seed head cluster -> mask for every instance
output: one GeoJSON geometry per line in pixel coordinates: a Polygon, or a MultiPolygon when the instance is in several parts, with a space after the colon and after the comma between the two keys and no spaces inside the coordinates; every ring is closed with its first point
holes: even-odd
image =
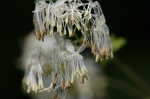
{"type": "Polygon", "coordinates": [[[81,54],[87,47],[91,48],[91,51],[96,58],[96,63],[100,60],[108,59],[113,57],[111,43],[109,36],[109,30],[105,22],[105,18],[101,9],[100,5],[97,1],[93,2],[92,0],[84,0],[84,2],[81,0],[58,0],[54,2],[51,0],[50,1],[46,0],[37,0],[35,4],[35,10],[33,11],[34,15],[33,17],[34,27],[34,34],[36,34],[36,37],[31,36],[27,39],[23,50],[22,61],[22,66],[25,71],[25,75],[23,80],[23,84],[28,93],[35,92],[33,93],[48,92],[54,92],[59,93],[64,92],[70,90],[75,82],[84,83],[88,78],[88,70],[87,70],[84,62],[84,58],[81,54]],[[76,37],[79,33],[81,37],[80,45],[73,44],[70,38],[76,37]],[[49,83],[46,79],[49,78],[49,83]]]}

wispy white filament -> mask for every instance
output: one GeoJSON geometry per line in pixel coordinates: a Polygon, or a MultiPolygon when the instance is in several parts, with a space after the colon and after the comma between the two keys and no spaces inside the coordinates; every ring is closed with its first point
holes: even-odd
{"type": "Polygon", "coordinates": [[[112,57],[112,51],[111,44],[109,36],[109,30],[107,24],[106,26],[105,18],[101,9],[101,7],[98,2],[94,2],[91,0],[86,0],[86,3],[81,0],[58,0],[55,2],[44,0],[37,0],[35,6],[35,10],[32,12],[34,13],[33,20],[34,23],[36,36],[39,40],[36,39],[33,35],[29,36],[26,42],[23,50],[22,61],[22,66],[25,71],[25,75],[23,80],[24,86],[27,90],[27,92],[36,92],[34,93],[43,92],[53,92],[60,93],[68,91],[73,85],[77,81],[84,82],[87,78],[87,74],[88,72],[85,65],[83,56],[80,53],[85,50],[86,47],[90,47],[92,52],[96,57],[96,61],[107,59],[112,57]],[[71,44],[73,42],[66,37],[73,37],[79,33],[83,36],[82,43],[78,50],[75,49],[79,46],[71,44]]]}
{"type": "Polygon", "coordinates": [[[36,33],[38,38],[41,39],[47,34],[52,35],[56,32],[60,35],[62,36],[68,34],[70,38],[71,37],[78,33],[77,30],[81,32],[81,33],[84,38],[83,42],[87,42],[83,44],[85,44],[90,46],[92,50],[92,53],[97,57],[96,59],[97,61],[101,59],[106,59],[113,56],[112,53],[111,43],[110,41],[109,34],[109,30],[105,22],[105,18],[102,11],[101,7],[97,1],[93,2],[92,0],[87,0],[87,3],[84,3],[80,0],[58,0],[54,3],[55,2],[46,3],[46,1],[44,0],[39,0],[36,4],[36,6],[34,12],[34,17],[35,31],[36,33]]]}
{"type": "Polygon", "coordinates": [[[71,87],[74,82],[74,81],[78,80],[84,82],[87,78],[87,70],[85,66],[83,58],[79,53],[75,52],[74,47],[70,41],[68,40],[63,39],[65,38],[58,36],[60,35],[56,35],[54,36],[45,38],[44,41],[39,41],[33,36],[31,36],[28,38],[24,48],[24,52],[22,57],[22,61],[23,69],[25,69],[26,74],[23,81],[24,84],[26,89],[27,89],[27,92],[36,92],[51,91],[55,91],[59,89],[63,90],[67,90],[70,86],[71,87]],[[50,76],[49,80],[50,80],[49,86],[44,84],[44,79],[46,76],[50,76]]]}

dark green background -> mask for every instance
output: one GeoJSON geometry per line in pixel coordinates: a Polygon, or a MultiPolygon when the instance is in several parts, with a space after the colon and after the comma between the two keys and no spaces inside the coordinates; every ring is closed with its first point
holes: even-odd
{"type": "MultiPolygon", "coordinates": [[[[111,32],[115,33],[115,35],[123,37],[127,39],[127,43],[125,47],[123,47],[120,51],[115,54],[121,63],[121,64],[126,64],[128,68],[134,72],[141,79],[149,86],[145,89],[143,89],[144,84],[142,83],[138,84],[131,79],[114,64],[109,62],[110,66],[104,68],[105,74],[110,78],[120,80],[124,83],[131,86],[136,88],[136,90],[140,91],[140,94],[133,94],[131,90],[127,88],[124,84],[122,86],[121,82],[115,82],[114,80],[110,81],[108,89],[108,99],[144,99],[145,95],[150,95],[150,90],[146,90],[150,87],[150,48],[149,28],[150,24],[149,6],[149,2],[145,0],[101,0],[102,9],[106,17],[107,23],[110,28],[111,32]]],[[[0,42],[0,72],[0,99],[30,99],[22,93],[21,88],[21,81],[23,74],[20,70],[16,69],[15,65],[17,57],[20,55],[20,49],[21,39],[26,35],[33,29],[32,18],[32,12],[34,9],[34,0],[4,0],[0,2],[1,8],[0,16],[2,17],[0,20],[1,25],[0,42]]],[[[125,66],[121,65],[119,66],[125,66]]]]}

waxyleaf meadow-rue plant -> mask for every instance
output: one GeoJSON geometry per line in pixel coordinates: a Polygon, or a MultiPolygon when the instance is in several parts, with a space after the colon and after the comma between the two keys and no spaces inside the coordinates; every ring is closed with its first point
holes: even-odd
{"type": "MultiPolygon", "coordinates": [[[[96,1],[88,0],[35,0],[35,9],[33,12],[33,17],[34,29],[33,34],[27,38],[23,48],[23,53],[21,58],[22,62],[22,68],[25,72],[23,80],[23,86],[27,93],[32,93],[36,94],[45,93],[45,92],[49,94],[53,93],[53,99],[62,98],[62,96],[65,96],[71,92],[71,88],[76,84],[86,84],[90,75],[88,71],[89,71],[86,65],[87,64],[84,57],[82,54],[86,49],[90,49],[92,54],[95,58],[95,63],[104,60],[109,59],[113,57],[111,43],[109,35],[109,30],[105,22],[105,18],[102,11],[100,4],[96,1]]],[[[67,97],[63,98],[66,99],[67,97]]]]}

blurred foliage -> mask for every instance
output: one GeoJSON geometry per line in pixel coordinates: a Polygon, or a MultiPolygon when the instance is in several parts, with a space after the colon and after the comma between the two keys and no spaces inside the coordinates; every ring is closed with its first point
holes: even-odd
{"type": "Polygon", "coordinates": [[[105,68],[105,69],[112,68],[114,69],[110,72],[111,71],[106,72],[109,74],[110,73],[112,75],[107,75],[108,77],[109,82],[108,87],[109,95],[109,99],[119,98],[124,99],[150,99],[150,93],[149,88],[150,90],[149,84],[140,77],[142,75],[139,75],[135,70],[131,70],[133,69],[131,64],[127,64],[124,62],[125,60],[121,58],[120,57],[117,53],[117,56],[115,53],[120,51],[123,46],[126,46],[127,42],[127,40],[125,38],[121,37],[117,37],[114,35],[112,35],[111,38],[113,51],[115,55],[113,59],[109,61],[106,61],[102,62],[102,66],[106,67],[105,68]],[[110,66],[107,66],[111,64],[111,68],[110,66]],[[115,94],[117,95],[114,95],[115,94]]]}
{"type": "Polygon", "coordinates": [[[122,37],[117,37],[113,35],[112,34],[111,38],[113,50],[113,52],[115,52],[119,50],[121,48],[126,44],[126,40],[122,37]]]}

